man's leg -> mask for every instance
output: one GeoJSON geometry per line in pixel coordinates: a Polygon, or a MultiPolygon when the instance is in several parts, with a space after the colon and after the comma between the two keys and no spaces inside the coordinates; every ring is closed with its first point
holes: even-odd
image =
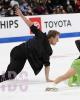
{"type": "Polygon", "coordinates": [[[25,43],[24,43],[20,44],[20,45],[15,47],[11,50],[10,57],[10,64],[9,64],[6,72],[2,75],[0,75],[0,82],[7,81],[5,80],[13,79],[20,73],[23,68],[27,58],[27,52],[26,54],[27,50],[25,50],[25,43]],[[26,52],[25,53],[25,51],[26,51],[26,52]]]}
{"type": "Polygon", "coordinates": [[[11,60],[10,64],[9,64],[6,72],[2,75],[0,75],[0,82],[2,82],[8,80],[13,79],[20,73],[23,68],[26,61],[26,59],[19,61],[21,60],[17,60],[11,59],[11,60]]]}
{"type": "MultiPolygon", "coordinates": [[[[2,75],[0,75],[0,82],[7,81],[5,80],[13,79],[20,73],[23,68],[27,58],[27,54],[25,52],[25,44],[23,43],[24,44],[20,44],[20,45],[15,47],[11,50],[10,57],[10,64],[9,64],[6,72],[2,75]]],[[[27,51],[27,50],[26,49],[26,51],[27,51]]]]}

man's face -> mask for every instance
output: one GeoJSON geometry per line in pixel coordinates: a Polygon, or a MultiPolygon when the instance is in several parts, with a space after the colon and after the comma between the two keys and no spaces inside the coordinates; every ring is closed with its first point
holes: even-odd
{"type": "Polygon", "coordinates": [[[54,37],[51,37],[51,43],[52,45],[56,45],[56,44],[59,40],[59,35],[56,35],[55,39],[54,37]]]}

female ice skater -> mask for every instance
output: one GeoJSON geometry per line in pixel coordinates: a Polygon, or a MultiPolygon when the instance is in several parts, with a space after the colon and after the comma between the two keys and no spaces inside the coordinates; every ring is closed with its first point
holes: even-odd
{"type": "MultiPolygon", "coordinates": [[[[52,81],[56,84],[57,84],[67,79],[68,79],[68,85],[71,86],[75,86],[73,85],[78,86],[80,86],[80,55],[79,58],[75,59],[72,64],[70,69],[63,75],[58,77],[54,80],[52,81]]],[[[80,53],[80,40],[76,40],[75,42],[77,47],[80,53]]]]}
{"type": "Polygon", "coordinates": [[[30,28],[31,30],[35,35],[33,38],[28,41],[17,46],[12,49],[10,55],[10,64],[9,64],[7,69],[6,72],[2,75],[0,75],[0,82],[2,82],[8,80],[13,79],[20,73],[23,68],[26,61],[27,60],[28,60],[36,76],[39,73],[43,67],[44,64],[45,68],[45,75],[46,81],[50,82],[51,80],[50,81],[49,77],[50,61],[49,60],[52,53],[52,49],[50,45],[50,44],[54,45],[58,42],[60,33],[59,32],[54,30],[50,30],[48,33],[48,35],[47,35],[38,29],[36,29],[38,28],[34,26],[33,22],[32,22],[24,16],[18,7],[16,9],[16,15],[20,16],[24,21],[30,28]]]}

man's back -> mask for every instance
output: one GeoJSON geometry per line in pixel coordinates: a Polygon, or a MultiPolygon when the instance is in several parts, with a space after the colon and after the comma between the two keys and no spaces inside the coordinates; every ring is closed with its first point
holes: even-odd
{"type": "Polygon", "coordinates": [[[52,50],[47,38],[46,34],[42,32],[33,25],[32,27],[31,25],[31,30],[35,35],[33,38],[26,42],[26,45],[28,49],[28,58],[29,62],[31,65],[31,66],[33,69],[36,75],[37,74],[38,74],[41,69],[42,69],[43,65],[43,64],[48,65],[50,64],[49,59],[50,55],[52,54],[52,50]],[[36,70],[35,71],[36,67],[38,72],[37,73],[35,72],[36,70]]]}

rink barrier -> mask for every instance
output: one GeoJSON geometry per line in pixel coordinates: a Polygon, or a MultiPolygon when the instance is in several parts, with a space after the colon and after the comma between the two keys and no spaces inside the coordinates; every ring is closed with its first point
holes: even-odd
{"type": "MultiPolygon", "coordinates": [[[[27,41],[32,38],[34,37],[32,36],[23,36],[21,37],[14,37],[4,38],[0,38],[0,43],[4,43],[17,42],[27,41]]],[[[75,32],[77,33],[68,33],[62,34],[61,33],[60,38],[67,38],[80,37],[80,32],[75,32]]]]}
{"type": "MultiPolygon", "coordinates": [[[[47,33],[45,34],[47,34],[49,30],[58,30],[61,34],[60,33],[60,38],[65,38],[80,37],[80,24],[79,22],[80,18],[80,14],[56,14],[52,15],[48,15],[32,16],[28,16],[29,19],[34,22],[34,24],[42,31],[47,33]]],[[[32,38],[33,36],[29,28],[23,20],[19,17],[1,17],[0,20],[0,43],[4,43],[17,42],[26,41],[32,38]]]]}

